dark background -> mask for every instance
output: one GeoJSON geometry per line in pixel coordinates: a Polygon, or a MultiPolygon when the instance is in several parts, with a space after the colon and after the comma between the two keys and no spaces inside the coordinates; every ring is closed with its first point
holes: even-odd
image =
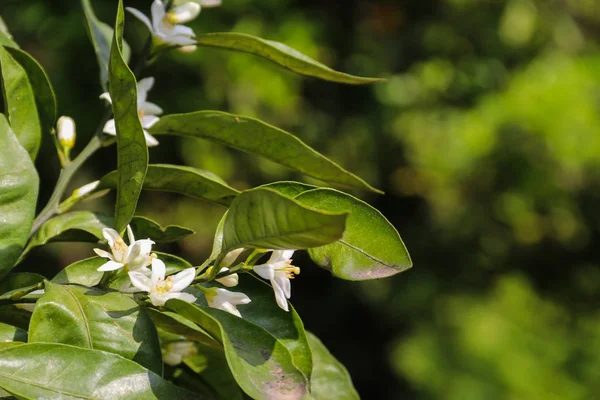
{"type": "MultiPolygon", "coordinates": [[[[158,80],[149,97],[168,113],[217,109],[256,117],[287,130],[386,192],[384,196],[358,194],[382,211],[400,232],[413,258],[414,268],[387,280],[358,283],[335,280],[299,253],[294,259],[303,272],[294,282],[292,299],[308,329],[316,333],[349,370],[364,399],[588,399],[600,393],[600,271],[598,267],[600,176],[600,2],[579,0],[277,1],[224,0],[222,8],[205,9],[191,25],[196,32],[237,31],[283,42],[339,70],[361,75],[386,77],[388,82],[372,86],[347,86],[300,77],[251,56],[204,48],[192,54],[174,53],[141,73],[158,80]]],[[[96,61],[86,33],[78,1],[2,0],[0,13],[19,44],[45,66],[57,93],[60,114],[71,115],[77,122],[79,151],[93,133],[103,113],[96,61]]],[[[262,159],[204,142],[162,136],[160,147],[150,149],[150,161],[178,163],[211,170],[240,190],[274,180],[305,178],[262,159]]],[[[162,250],[176,252],[198,266],[209,253],[212,236],[223,209],[173,195],[148,192],[143,194],[138,212],[165,224],[180,224],[196,230],[197,235],[162,250]]],[[[41,270],[50,276],[71,262],[91,255],[90,245],[60,244],[36,252],[21,268],[41,270]]],[[[37,162],[42,180],[40,208],[47,201],[60,168],[48,137],[37,162]]],[[[100,151],[78,176],[73,188],[98,178],[116,166],[114,147],[100,151]]],[[[128,14],[126,37],[135,52],[140,50],[147,31],[128,14]]],[[[100,19],[112,23],[116,1],[93,1],[100,19]]],[[[114,198],[108,197],[85,207],[110,212],[114,198]]],[[[125,1],[148,14],[151,0],[125,1]]]]}

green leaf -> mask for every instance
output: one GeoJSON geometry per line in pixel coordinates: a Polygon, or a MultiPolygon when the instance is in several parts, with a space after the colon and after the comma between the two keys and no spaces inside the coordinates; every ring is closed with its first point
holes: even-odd
{"type": "MultiPolygon", "coordinates": [[[[215,232],[215,235],[213,241],[213,246],[211,252],[209,256],[198,269],[198,274],[210,265],[214,261],[219,257],[223,250],[223,231],[228,211],[226,211],[221,218],[215,232]]],[[[223,257],[224,255],[227,253],[223,253],[223,257]]],[[[215,272],[218,273],[218,271],[215,272]]]]}
{"type": "Polygon", "coordinates": [[[198,375],[199,379],[217,393],[219,399],[226,400],[243,400],[243,395],[232,374],[223,350],[216,349],[205,346],[197,346],[198,353],[183,359],[183,363],[198,375]]]}
{"type": "Polygon", "coordinates": [[[38,190],[38,176],[30,157],[20,144],[11,130],[5,117],[0,114],[0,172],[0,222],[0,271],[0,276],[4,275],[12,268],[19,257],[27,241],[32,225],[35,212],[38,190]]]}
{"type": "Polygon", "coordinates": [[[190,340],[222,351],[223,349],[222,345],[216,341],[205,331],[187,319],[175,313],[167,311],[159,311],[148,307],[147,312],[153,321],[156,327],[170,333],[178,335],[190,340]]]}
{"type": "Polygon", "coordinates": [[[197,36],[196,39],[199,45],[221,48],[249,53],[266,59],[288,70],[304,75],[330,81],[348,84],[366,84],[384,81],[385,79],[361,77],[348,74],[336,71],[314,60],[294,49],[284,44],[240,33],[228,32],[224,33],[210,33],[197,36]]]}
{"type": "Polygon", "coordinates": [[[137,103],[137,87],[135,77],[129,68],[122,54],[122,40],[124,25],[124,16],[122,0],[119,1],[115,30],[110,54],[109,69],[109,87],[117,134],[118,166],[118,176],[117,195],[115,215],[115,229],[119,232],[123,232],[134,214],[141,191],[148,164],[148,151],[142,127],[138,116],[137,103]]]}
{"type": "Polygon", "coordinates": [[[349,374],[345,367],[336,359],[332,356],[328,350],[318,338],[313,334],[307,331],[309,345],[312,351],[313,359],[313,369],[311,383],[311,393],[316,400],[326,400],[330,399],[343,400],[359,400],[360,398],[353,385],[349,374]]]}
{"type": "MultiPolygon", "coordinates": [[[[89,36],[95,51],[100,71],[100,82],[104,91],[108,91],[108,73],[112,38],[114,33],[112,28],[108,25],[98,20],[91,5],[90,0],[81,0],[82,6],[86,20],[86,24],[89,36]]],[[[130,49],[126,42],[123,41],[123,57],[126,62],[129,62],[130,49]]]]}
{"type": "Polygon", "coordinates": [[[272,189],[288,197],[293,198],[306,191],[319,188],[315,186],[293,181],[280,181],[262,185],[259,187],[272,189]]]}
{"type": "Polygon", "coordinates": [[[294,365],[308,378],[310,378],[312,369],[312,358],[303,323],[293,306],[288,313],[280,309],[275,302],[273,290],[268,284],[249,274],[242,274],[238,285],[235,290],[242,292],[251,298],[252,302],[244,306],[242,314],[244,319],[263,328],[276,338],[287,348],[292,356],[294,365]]]}
{"type": "Polygon", "coordinates": [[[38,301],[30,322],[29,335],[29,342],[33,343],[37,342],[60,343],[111,352],[132,360],[157,373],[162,375],[162,363],[157,332],[150,318],[131,298],[118,292],[107,292],[97,289],[80,286],[55,284],[48,282],[45,287],[45,293],[38,301]]]}
{"type": "Polygon", "coordinates": [[[309,254],[316,263],[326,269],[330,270],[334,276],[349,280],[363,280],[384,278],[406,270],[413,266],[408,252],[397,231],[379,211],[364,202],[349,195],[332,189],[314,189],[300,194],[295,199],[302,204],[319,210],[331,212],[350,212],[343,237],[336,242],[328,245],[309,249],[309,254]]]}
{"type": "Polygon", "coordinates": [[[299,399],[308,393],[308,382],[301,372],[293,364],[291,355],[283,344],[263,329],[245,320],[223,311],[186,303],[176,299],[171,299],[166,303],[166,307],[196,323],[223,344],[226,357],[232,373],[240,387],[251,397],[255,399],[299,399]]]}
{"type": "Polygon", "coordinates": [[[57,284],[76,284],[89,287],[95,286],[99,284],[102,278],[104,273],[96,270],[105,263],[106,263],[107,259],[98,257],[91,257],[71,264],[60,271],[51,281],[57,284]]]}
{"type": "MultiPolygon", "coordinates": [[[[10,305],[4,305],[0,306],[0,321],[7,324],[16,326],[25,330],[28,330],[31,315],[31,311],[24,308],[22,304],[14,304],[10,305]]],[[[25,306],[29,306],[32,304],[28,304],[25,306]]]]}
{"type": "MultiPolygon", "coordinates": [[[[163,164],[149,164],[143,185],[143,190],[150,190],[176,193],[218,204],[228,206],[239,192],[216,179],[212,173],[189,167],[163,164]]],[[[113,171],[102,178],[98,190],[106,188],[115,188],[117,185],[117,172],[113,171]]]]}
{"type": "Polygon", "coordinates": [[[98,239],[103,239],[102,233],[102,229],[112,227],[112,218],[104,214],[87,211],[74,211],[57,216],[46,221],[32,237],[26,247],[21,258],[31,250],[36,247],[52,242],[97,242],[98,239]]]}
{"type": "Polygon", "coordinates": [[[158,135],[163,134],[168,134],[205,139],[247,152],[260,155],[275,162],[320,180],[344,187],[380,192],[358,177],[345,170],[335,163],[305,144],[297,137],[280,129],[255,119],[216,111],[199,111],[194,113],[168,115],[163,117],[149,129],[150,133],[158,135]]]}
{"type": "Polygon", "coordinates": [[[26,72],[33,90],[42,128],[46,133],[50,133],[54,127],[57,117],[57,110],[55,93],[48,76],[41,65],[29,54],[17,48],[7,48],[7,49],[17,62],[23,67],[26,72]]]}
{"type": "Polygon", "coordinates": [[[27,331],[22,329],[11,325],[0,323],[0,342],[27,342],[27,331]]]}
{"type": "Polygon", "coordinates": [[[40,147],[41,137],[41,126],[33,89],[26,71],[11,55],[5,47],[0,46],[0,60],[3,84],[3,92],[6,110],[11,126],[20,143],[29,154],[32,160],[34,160],[40,147]]]}
{"type": "Polygon", "coordinates": [[[167,400],[202,399],[202,397],[180,388],[165,380],[158,375],[129,360],[112,353],[61,344],[43,343],[33,343],[8,348],[0,351],[0,387],[22,399],[86,399],[137,400],[156,399],[167,400]]]}
{"type": "Polygon", "coordinates": [[[18,273],[11,273],[4,277],[0,281],[0,294],[4,294],[12,291],[34,285],[45,280],[44,276],[35,273],[23,272],[18,273]]]}
{"type": "Polygon", "coordinates": [[[169,225],[164,228],[154,221],[148,218],[140,216],[134,216],[130,224],[130,225],[137,238],[150,238],[157,243],[168,243],[175,242],[195,233],[193,230],[183,227],[175,225],[169,225]]]}
{"type": "Polygon", "coordinates": [[[0,45],[5,46],[7,46],[15,48],[19,48],[18,43],[14,42],[13,38],[8,29],[3,19],[0,16],[0,45]]]}
{"type": "Polygon", "coordinates": [[[240,247],[251,248],[276,249],[304,249],[319,246],[333,242],[341,238],[344,232],[347,213],[334,213],[318,211],[304,206],[293,200],[286,197],[271,189],[263,188],[255,188],[242,193],[233,201],[225,219],[223,231],[223,253],[240,247]]]}

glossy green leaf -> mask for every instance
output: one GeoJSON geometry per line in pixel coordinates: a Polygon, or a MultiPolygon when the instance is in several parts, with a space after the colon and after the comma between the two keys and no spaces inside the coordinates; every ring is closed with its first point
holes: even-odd
{"type": "MultiPolygon", "coordinates": [[[[111,45],[114,32],[110,26],[98,20],[91,5],[90,0],[81,0],[82,6],[86,20],[86,24],[89,36],[95,51],[100,71],[100,82],[104,90],[108,92],[108,75],[111,45]]],[[[123,57],[127,63],[129,60],[130,48],[123,40],[123,57]]]]}
{"type": "Polygon", "coordinates": [[[9,52],[18,63],[23,67],[26,72],[33,90],[43,132],[50,133],[54,127],[57,116],[56,98],[55,93],[48,76],[41,65],[32,56],[25,52],[16,48],[6,48],[9,52]]]}
{"type": "Polygon", "coordinates": [[[195,233],[193,230],[183,227],[175,225],[169,225],[165,227],[160,226],[158,223],[148,218],[139,216],[134,216],[130,224],[130,225],[137,238],[150,238],[157,243],[168,243],[175,242],[195,233]]]}
{"type": "Polygon", "coordinates": [[[50,219],[43,224],[37,232],[33,235],[23,253],[24,255],[34,248],[52,242],[95,242],[103,239],[102,233],[102,229],[112,227],[112,218],[104,214],[87,211],[75,211],[63,214],[50,219]]]}
{"type": "Polygon", "coordinates": [[[28,154],[19,143],[16,137],[11,130],[5,117],[0,114],[0,222],[0,271],[0,276],[4,275],[12,268],[19,257],[27,241],[32,225],[35,212],[38,190],[38,176],[34,166],[28,154]]]}
{"type": "Polygon", "coordinates": [[[320,180],[345,187],[380,192],[363,180],[347,171],[307,145],[294,135],[258,120],[217,111],[199,111],[194,113],[168,115],[163,117],[149,129],[150,133],[157,135],[168,134],[204,139],[247,152],[256,154],[320,180]]]}
{"type": "Polygon", "coordinates": [[[351,280],[363,280],[383,278],[396,274],[412,267],[412,262],[408,252],[397,231],[379,211],[364,202],[349,195],[332,189],[314,189],[300,194],[295,199],[302,204],[320,210],[332,212],[350,212],[343,237],[336,242],[328,245],[309,249],[309,254],[316,263],[326,269],[330,270],[335,277],[351,280]]]}
{"type": "Polygon", "coordinates": [[[330,399],[343,400],[359,400],[360,398],[354,387],[350,376],[347,370],[338,360],[334,358],[323,344],[314,334],[307,332],[308,340],[313,356],[313,369],[311,383],[311,393],[316,400],[326,400],[330,399]]]}
{"type": "Polygon", "coordinates": [[[223,253],[240,247],[251,248],[278,249],[304,249],[323,245],[334,242],[343,236],[347,213],[334,213],[318,211],[304,206],[293,200],[271,189],[263,188],[255,188],[242,193],[233,201],[225,219],[223,231],[223,253]]]}
{"type": "Polygon", "coordinates": [[[288,197],[293,198],[306,191],[318,188],[318,187],[311,185],[303,183],[292,181],[280,181],[262,185],[260,187],[273,189],[282,194],[288,197]]]}
{"type": "Polygon", "coordinates": [[[325,80],[330,81],[348,84],[366,84],[384,81],[383,79],[362,77],[352,75],[336,71],[317,61],[284,44],[278,42],[267,40],[241,33],[226,32],[224,33],[212,33],[200,35],[196,37],[198,44],[203,46],[207,46],[239,51],[252,54],[263,58],[275,63],[280,66],[296,73],[325,80]]]}
{"type": "Polygon", "coordinates": [[[10,325],[4,323],[0,323],[0,342],[27,342],[27,332],[23,329],[10,325]]]}
{"type": "Polygon", "coordinates": [[[223,350],[212,348],[205,346],[197,346],[198,353],[183,359],[183,363],[198,375],[195,380],[199,380],[209,386],[211,391],[216,393],[218,399],[225,400],[242,400],[244,397],[232,374],[223,350]]]}
{"type": "Polygon", "coordinates": [[[9,31],[6,25],[4,20],[0,17],[0,45],[5,46],[7,46],[15,48],[19,48],[18,44],[14,41],[12,36],[9,31]]]}
{"type": "MultiPolygon", "coordinates": [[[[198,273],[199,273],[209,266],[212,262],[216,260],[223,251],[223,231],[228,211],[226,211],[221,218],[215,232],[215,235],[213,241],[213,246],[211,252],[209,256],[198,269],[198,273]]],[[[223,257],[224,255],[227,253],[223,253],[223,257]]]]}
{"type": "Polygon", "coordinates": [[[4,305],[0,306],[0,322],[15,326],[20,328],[26,330],[28,329],[31,316],[32,313],[30,309],[31,304],[13,304],[9,305],[4,305]]]}
{"type": "Polygon", "coordinates": [[[215,348],[221,351],[223,350],[222,345],[216,341],[205,331],[187,319],[175,313],[167,311],[160,311],[150,308],[146,310],[157,327],[167,332],[179,335],[191,341],[204,344],[209,347],[215,348]]]}
{"type": "Polygon", "coordinates": [[[4,294],[15,290],[34,285],[45,280],[44,276],[35,273],[23,272],[17,273],[11,273],[4,277],[0,281],[0,294],[4,294]]]}
{"type": "Polygon", "coordinates": [[[164,400],[202,400],[201,396],[182,389],[165,380],[158,375],[133,362],[113,353],[61,344],[45,343],[31,343],[0,350],[0,387],[23,399],[86,399],[141,400],[159,399],[164,400]]]}
{"type": "MultiPolygon", "coordinates": [[[[163,164],[149,164],[143,185],[144,190],[171,192],[180,194],[206,201],[223,205],[228,206],[239,192],[216,179],[212,173],[189,167],[163,164]]],[[[115,188],[117,185],[117,172],[113,171],[102,178],[98,190],[105,188],[115,188]]]]}
{"type": "Polygon", "coordinates": [[[289,312],[282,311],[275,302],[273,290],[269,285],[249,274],[242,274],[239,279],[239,285],[233,290],[242,292],[251,298],[251,303],[243,307],[242,317],[246,320],[265,329],[287,348],[292,356],[294,365],[308,378],[310,378],[312,369],[312,358],[303,323],[299,316],[292,306],[289,312]]]}
{"type": "Polygon", "coordinates": [[[99,284],[102,278],[104,273],[96,270],[105,263],[106,263],[107,259],[98,257],[91,257],[71,264],[60,271],[51,281],[57,284],[76,284],[89,287],[95,286],[99,284]]]}
{"type": "Polygon", "coordinates": [[[122,40],[124,25],[124,16],[122,0],[119,0],[117,16],[109,63],[109,87],[117,134],[118,183],[115,216],[115,229],[119,232],[123,232],[134,214],[141,191],[148,164],[148,151],[142,127],[138,116],[137,103],[137,86],[134,74],[132,73],[122,55],[122,40]]]}
{"type": "Polygon", "coordinates": [[[293,365],[292,356],[284,345],[266,331],[254,324],[223,311],[187,303],[173,298],[166,303],[166,307],[198,324],[202,328],[215,337],[223,344],[227,360],[233,375],[241,388],[251,397],[255,399],[299,399],[308,394],[308,382],[301,372],[293,365]]]}
{"type": "Polygon", "coordinates": [[[34,91],[26,71],[13,57],[4,46],[0,46],[0,63],[2,75],[4,100],[5,102],[6,113],[13,131],[20,143],[30,155],[31,159],[35,159],[41,143],[41,126],[36,103],[34,91]]]}
{"type": "Polygon", "coordinates": [[[150,318],[130,297],[118,292],[108,292],[88,287],[47,283],[45,287],[45,293],[38,301],[30,322],[29,335],[29,342],[33,343],[37,342],[60,343],[111,352],[132,360],[154,372],[162,375],[162,364],[157,332],[150,318]]]}

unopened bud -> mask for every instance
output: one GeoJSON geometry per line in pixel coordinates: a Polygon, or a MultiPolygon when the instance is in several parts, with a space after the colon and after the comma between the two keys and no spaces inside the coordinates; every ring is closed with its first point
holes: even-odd
{"type": "Polygon", "coordinates": [[[176,7],[167,13],[167,17],[169,22],[173,24],[181,24],[189,22],[195,19],[199,14],[201,10],[200,4],[193,2],[189,1],[181,5],[176,7]]]}
{"type": "MultiPolygon", "coordinates": [[[[223,285],[227,287],[234,287],[238,285],[239,281],[239,277],[237,273],[236,273],[229,275],[222,278],[216,279],[215,280],[223,285]]],[[[230,268],[224,267],[220,270],[220,273],[228,272],[230,268]]]]}
{"type": "Polygon", "coordinates": [[[183,53],[190,53],[194,52],[197,48],[197,46],[195,45],[185,45],[187,46],[182,46],[177,48],[177,50],[183,53]]]}
{"type": "Polygon", "coordinates": [[[59,142],[64,151],[67,152],[73,148],[75,144],[76,132],[75,123],[73,119],[67,116],[61,116],[57,122],[57,134],[59,142]]]}
{"type": "Polygon", "coordinates": [[[72,197],[77,198],[81,198],[87,195],[92,192],[97,188],[100,183],[99,179],[96,181],[92,182],[85,185],[73,191],[72,197]]]}
{"type": "Polygon", "coordinates": [[[231,251],[226,254],[222,261],[220,265],[224,267],[228,267],[232,265],[243,251],[244,251],[244,248],[240,248],[231,251]]]}

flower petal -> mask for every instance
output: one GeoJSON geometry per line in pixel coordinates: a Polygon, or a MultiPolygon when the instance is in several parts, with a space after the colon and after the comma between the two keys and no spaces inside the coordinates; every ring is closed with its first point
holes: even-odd
{"type": "Polygon", "coordinates": [[[112,104],[112,100],[110,96],[109,92],[103,92],[99,97],[100,99],[104,99],[106,101],[110,104],[112,104]]]}
{"type": "Polygon", "coordinates": [[[179,46],[193,45],[197,43],[196,40],[186,36],[182,36],[178,35],[176,36],[168,35],[163,41],[172,45],[179,46]]]}
{"type": "Polygon", "coordinates": [[[195,36],[195,32],[190,27],[183,25],[175,25],[171,31],[171,35],[169,36],[177,37],[182,36],[188,38],[194,38],[195,36]]]}
{"type": "Polygon", "coordinates": [[[151,279],[141,272],[137,271],[129,271],[129,277],[133,286],[142,291],[146,292],[150,292],[151,290],[152,283],[151,279]]]}
{"type": "Polygon", "coordinates": [[[174,293],[170,292],[163,295],[165,299],[165,302],[170,299],[178,299],[184,301],[188,303],[192,303],[196,301],[197,298],[189,293],[179,292],[174,293]]]}
{"type": "Polygon", "coordinates": [[[281,259],[284,260],[290,260],[293,255],[295,251],[296,250],[284,250],[281,254],[281,259]]]}
{"type": "Polygon", "coordinates": [[[134,8],[130,7],[126,7],[127,11],[128,11],[147,26],[150,32],[154,32],[154,29],[150,20],[147,16],[140,11],[134,8]]]}
{"type": "Polygon", "coordinates": [[[114,259],[111,253],[108,252],[97,248],[94,248],[93,250],[98,256],[103,258],[107,258],[112,261],[114,261],[114,259]]]}
{"type": "Polygon", "coordinates": [[[135,238],[132,230],[130,226],[131,225],[127,225],[127,232],[129,240],[129,244],[131,245],[135,242],[135,238]]]}
{"type": "Polygon", "coordinates": [[[154,103],[145,101],[146,102],[141,103],[138,107],[140,111],[143,111],[144,115],[159,115],[163,113],[163,112],[162,108],[155,104],[154,103]]]}
{"type": "Polygon", "coordinates": [[[195,277],[195,272],[196,274],[195,268],[188,268],[172,276],[171,281],[173,285],[169,292],[179,292],[186,288],[191,284],[195,277]]]}
{"type": "Polygon", "coordinates": [[[254,272],[264,279],[271,280],[274,278],[274,266],[271,264],[260,264],[262,265],[257,265],[253,267],[254,272]]]}
{"type": "Polygon", "coordinates": [[[144,115],[144,116],[140,118],[141,124],[144,129],[147,129],[151,127],[156,123],[158,122],[160,118],[156,116],[152,115],[144,115]]]}
{"type": "Polygon", "coordinates": [[[283,256],[284,250],[273,250],[271,255],[268,261],[267,260],[267,264],[271,264],[279,262],[284,260],[282,256],[283,256]]]}
{"type": "Polygon", "coordinates": [[[283,288],[279,286],[278,282],[272,279],[271,283],[273,287],[274,292],[278,306],[287,312],[288,311],[289,311],[288,305],[283,288]]]}
{"type": "Polygon", "coordinates": [[[201,6],[198,4],[190,1],[180,6],[174,8],[169,12],[170,20],[175,23],[179,24],[189,22],[195,19],[199,14],[201,10],[201,6]]]}
{"type": "Polygon", "coordinates": [[[149,147],[154,147],[158,145],[159,143],[157,139],[155,138],[145,130],[143,130],[146,142],[146,145],[149,147]]]}
{"type": "Polygon", "coordinates": [[[215,308],[220,309],[224,311],[228,312],[236,316],[241,318],[241,314],[239,310],[236,307],[236,306],[228,302],[224,302],[219,304],[217,304],[219,305],[212,308],[215,308]]]}
{"type": "Polygon", "coordinates": [[[117,134],[116,129],[116,127],[114,119],[110,119],[112,120],[107,121],[103,128],[103,132],[110,135],[115,135],[117,134]]]}
{"type": "Polygon", "coordinates": [[[124,267],[124,264],[112,260],[107,262],[98,268],[97,271],[113,271],[121,268],[124,267]]]}
{"type": "Polygon", "coordinates": [[[151,9],[153,32],[160,32],[163,25],[163,19],[166,13],[164,5],[161,0],[155,0],[152,4],[151,9]]]}
{"type": "Polygon", "coordinates": [[[109,228],[103,228],[102,230],[102,234],[104,238],[108,241],[109,246],[112,248],[117,241],[121,239],[120,235],[119,234],[116,230],[109,228]]]}
{"type": "Polygon", "coordinates": [[[277,277],[277,275],[274,279],[277,283],[282,289],[284,293],[286,298],[289,299],[291,296],[291,283],[289,278],[285,277],[277,277]]]}
{"type": "Polygon", "coordinates": [[[141,108],[138,106],[146,102],[147,94],[152,88],[156,80],[152,77],[147,77],[142,79],[137,82],[138,108],[141,108]]]}
{"type": "Polygon", "coordinates": [[[164,263],[164,262],[157,258],[155,258],[152,262],[152,272],[151,279],[154,284],[160,280],[164,280],[165,279],[166,267],[164,263]]]}

